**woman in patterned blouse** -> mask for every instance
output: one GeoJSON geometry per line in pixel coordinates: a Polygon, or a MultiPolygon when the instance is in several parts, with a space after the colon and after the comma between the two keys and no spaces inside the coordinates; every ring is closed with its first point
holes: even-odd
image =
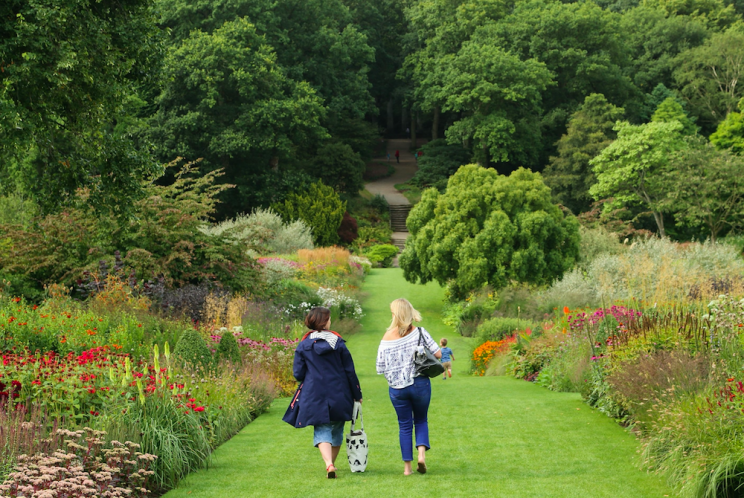
{"type": "Polygon", "coordinates": [[[411,475],[413,458],[412,437],[414,425],[418,458],[417,471],[423,474],[427,469],[425,462],[425,452],[430,449],[427,417],[431,396],[431,383],[428,377],[415,377],[414,353],[418,350],[419,336],[436,358],[441,358],[440,348],[427,331],[420,327],[414,328],[413,322],[421,322],[422,317],[406,299],[401,298],[391,302],[392,321],[379,346],[376,366],[378,374],[384,374],[389,385],[389,396],[398,416],[401,452],[404,463],[404,475],[411,475]]]}

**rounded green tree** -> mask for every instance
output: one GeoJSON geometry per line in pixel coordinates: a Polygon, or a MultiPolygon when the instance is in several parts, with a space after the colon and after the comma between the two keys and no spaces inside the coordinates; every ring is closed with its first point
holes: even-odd
{"type": "Polygon", "coordinates": [[[447,286],[454,297],[461,297],[469,291],[487,284],[500,288],[512,281],[542,284],[559,277],[574,265],[579,253],[579,225],[575,218],[565,216],[559,207],[551,202],[550,189],[544,184],[540,174],[521,168],[506,177],[491,169],[469,165],[461,167],[450,179],[444,195],[433,189],[425,191],[420,202],[410,213],[407,224],[411,234],[398,261],[408,281],[425,283],[432,280],[447,286]]]}
{"type": "Polygon", "coordinates": [[[231,331],[224,331],[217,349],[217,357],[218,361],[228,361],[238,365],[242,363],[239,346],[235,337],[231,331]]]}
{"type": "Polygon", "coordinates": [[[205,340],[197,330],[191,329],[184,332],[177,342],[174,352],[174,357],[179,361],[185,364],[188,368],[195,369],[201,369],[209,371],[213,365],[213,358],[212,353],[207,345],[205,340]]]}
{"type": "Polygon", "coordinates": [[[309,186],[308,191],[289,194],[284,202],[273,206],[276,211],[287,221],[301,220],[312,229],[312,233],[315,244],[319,246],[331,246],[339,242],[338,230],[346,210],[346,202],[341,200],[338,194],[333,188],[325,185],[319,181],[309,186]]]}

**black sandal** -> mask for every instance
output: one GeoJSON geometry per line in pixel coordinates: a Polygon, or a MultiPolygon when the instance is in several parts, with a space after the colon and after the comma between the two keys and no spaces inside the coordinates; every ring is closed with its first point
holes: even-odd
{"type": "Polygon", "coordinates": [[[421,462],[418,462],[417,471],[418,472],[422,474],[424,474],[427,472],[427,468],[425,463],[421,462]]]}
{"type": "Polygon", "coordinates": [[[330,479],[335,479],[336,477],[336,469],[334,465],[332,464],[327,467],[327,478],[330,479]],[[332,470],[328,470],[332,468],[334,469],[332,470]]]}

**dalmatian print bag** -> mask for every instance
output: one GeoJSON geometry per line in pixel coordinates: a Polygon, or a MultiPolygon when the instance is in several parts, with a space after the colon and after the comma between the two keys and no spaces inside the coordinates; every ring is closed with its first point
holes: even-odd
{"type": "Polygon", "coordinates": [[[354,402],[353,414],[349,433],[346,437],[347,453],[349,463],[352,472],[364,472],[367,466],[368,448],[368,443],[367,436],[364,430],[362,410],[362,405],[358,402],[354,402]],[[358,417],[361,422],[361,430],[355,430],[355,424],[358,417]]]}

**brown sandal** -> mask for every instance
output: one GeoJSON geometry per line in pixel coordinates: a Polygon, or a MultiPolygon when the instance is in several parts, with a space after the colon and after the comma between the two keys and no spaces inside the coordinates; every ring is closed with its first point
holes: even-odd
{"type": "Polygon", "coordinates": [[[427,468],[425,463],[423,462],[418,462],[417,471],[418,472],[422,474],[424,474],[427,472],[427,468]]]}
{"type": "Polygon", "coordinates": [[[336,477],[336,469],[334,465],[332,464],[327,467],[327,478],[330,479],[335,479],[336,477]],[[329,470],[332,469],[334,470],[329,470]]]}

